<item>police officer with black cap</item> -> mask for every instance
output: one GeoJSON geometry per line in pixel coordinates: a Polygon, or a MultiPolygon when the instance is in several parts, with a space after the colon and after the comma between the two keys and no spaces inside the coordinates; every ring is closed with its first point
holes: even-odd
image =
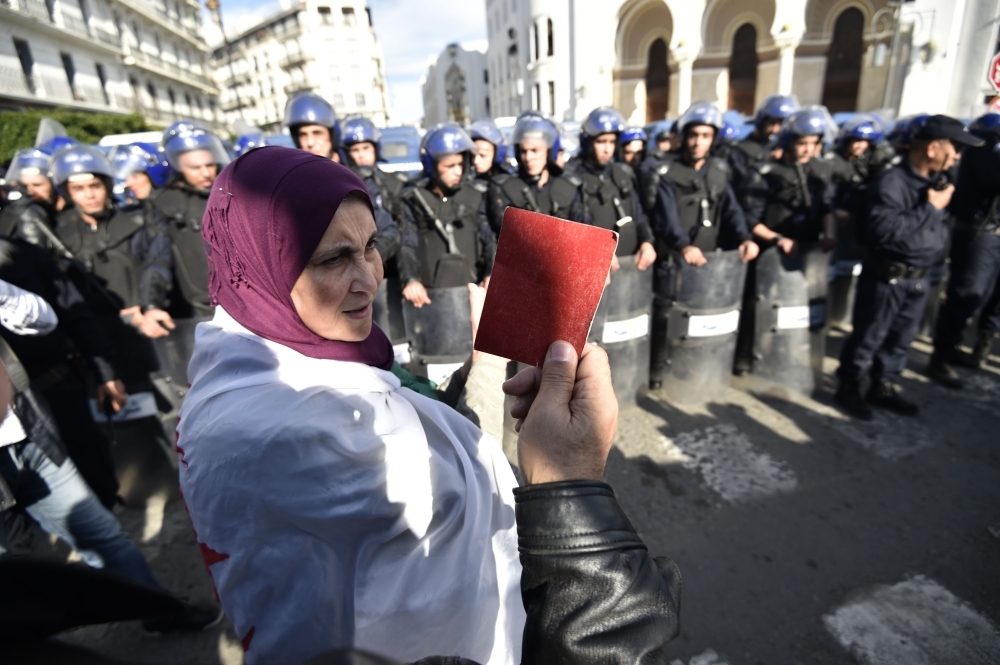
{"type": "Polygon", "coordinates": [[[509,206],[541,213],[576,222],[589,223],[589,217],[583,201],[582,182],[578,176],[563,172],[556,162],[559,151],[559,128],[537,111],[526,111],[519,116],[512,130],[511,142],[514,148],[518,169],[517,175],[497,174],[489,184],[487,211],[490,225],[495,233],[499,233],[504,210],[509,206]]]}
{"type": "MultiPolygon", "coordinates": [[[[634,172],[627,164],[617,161],[619,137],[625,128],[624,117],[613,107],[599,107],[590,113],[581,126],[581,154],[567,162],[566,170],[582,180],[585,204],[591,221],[594,225],[615,231],[620,235],[615,257],[635,255],[637,269],[641,271],[652,265],[656,258],[653,234],[639,200],[634,172]]],[[[616,261],[612,266],[612,271],[617,270],[616,261]]]]}
{"type": "Polygon", "coordinates": [[[872,415],[868,402],[905,415],[915,415],[920,411],[917,405],[901,397],[894,382],[906,365],[909,347],[916,334],[928,294],[929,270],[944,252],[948,243],[948,207],[955,189],[954,185],[938,179],[954,165],[963,146],[983,146],[985,141],[969,133],[961,121],[942,115],[929,116],[912,131],[907,160],[884,173],[873,185],[863,231],[869,250],[858,284],[853,316],[853,331],[844,344],[837,373],[840,384],[835,399],[845,410],[862,419],[871,419],[872,415]],[[860,394],[859,382],[867,371],[872,378],[867,400],[860,394]]]}
{"type": "MultiPolygon", "coordinates": [[[[201,234],[201,226],[212,184],[220,171],[231,160],[219,138],[209,130],[196,126],[184,126],[177,128],[168,128],[161,144],[165,158],[176,173],[165,186],[156,190],[151,197],[153,212],[152,223],[169,238],[172,249],[174,282],[178,292],[169,309],[173,316],[181,318],[210,317],[213,312],[208,290],[208,265],[201,234]]],[[[170,323],[164,319],[163,325],[170,329],[170,323]]]]}
{"type": "Polygon", "coordinates": [[[929,377],[949,387],[960,388],[962,383],[951,363],[976,368],[984,362],[994,341],[1000,333],[1000,207],[1000,114],[990,113],[975,120],[970,127],[971,133],[985,141],[985,145],[965,149],[958,168],[958,176],[949,210],[954,220],[947,299],[939,314],[934,342],[935,348],[928,370],[929,377]],[[981,310],[977,321],[978,337],[971,357],[959,352],[956,347],[961,342],[967,321],[977,310],[981,310]]]}
{"type": "Polygon", "coordinates": [[[403,242],[397,262],[405,298],[418,308],[431,302],[426,288],[452,288],[486,281],[491,273],[496,243],[487,221],[484,193],[468,180],[476,147],[468,134],[455,123],[447,123],[429,131],[425,138],[421,156],[425,177],[403,191],[402,198],[404,214],[402,230],[403,242]]]}

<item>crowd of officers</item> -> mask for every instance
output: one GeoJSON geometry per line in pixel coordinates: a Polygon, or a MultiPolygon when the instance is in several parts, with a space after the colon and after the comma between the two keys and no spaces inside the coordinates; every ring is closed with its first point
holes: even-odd
{"type": "MultiPolygon", "coordinates": [[[[987,115],[966,126],[948,116],[916,116],[888,123],[875,114],[857,114],[839,129],[823,106],[800,107],[793,96],[771,96],[761,104],[744,139],[713,103],[696,102],[675,122],[659,122],[649,130],[629,126],[614,107],[596,108],[582,124],[579,153],[568,159],[559,124],[535,111],[520,114],[508,139],[492,120],[479,120],[467,128],[448,122],[428,129],[421,144],[422,174],[411,179],[380,169],[380,133],[366,117],[338,120],[330,103],[308,92],[288,100],[284,121],[296,148],[346,164],[365,181],[374,204],[385,274],[416,309],[431,303],[434,290],[488,282],[505,208],[512,206],[616,231],[620,236],[611,276],[628,256],[630,269],[654,272],[650,386],[657,389],[667,371],[665,328],[681,268],[704,266],[718,251],[734,251],[750,267],[761,253],[833,252],[834,263],[860,264],[851,333],[843,347],[836,400],[858,418],[872,418],[872,404],[910,415],[918,410],[895,386],[926,307],[932,271],[951,255],[947,297],[938,319],[930,377],[952,388],[962,387],[954,365],[979,366],[1000,331],[1000,222],[996,206],[1000,192],[1000,115],[987,115]],[[978,313],[979,338],[971,355],[958,351],[969,319],[978,313]],[[865,375],[871,380],[866,395],[860,389],[865,375]]],[[[118,146],[109,154],[61,135],[16,153],[8,169],[0,223],[0,278],[48,298],[61,316],[58,331],[40,338],[1,333],[49,404],[70,456],[105,507],[115,504],[118,488],[104,430],[96,425],[87,401],[96,394],[98,408],[118,412],[132,392],[144,390],[157,361],[150,340],[172,336],[181,321],[204,320],[213,314],[200,227],[213,181],[232,156],[218,136],[194,122],[178,122],[164,132],[160,143],[118,146]]],[[[269,143],[258,131],[237,138],[235,155],[269,143]]],[[[753,355],[738,351],[734,372],[753,372],[753,355]]]]}

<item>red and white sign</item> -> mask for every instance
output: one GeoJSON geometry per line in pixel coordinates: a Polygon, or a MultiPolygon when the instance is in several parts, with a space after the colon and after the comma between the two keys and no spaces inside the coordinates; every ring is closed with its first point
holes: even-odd
{"type": "Polygon", "coordinates": [[[1000,52],[991,59],[987,77],[990,83],[997,92],[1000,92],[1000,52]]]}

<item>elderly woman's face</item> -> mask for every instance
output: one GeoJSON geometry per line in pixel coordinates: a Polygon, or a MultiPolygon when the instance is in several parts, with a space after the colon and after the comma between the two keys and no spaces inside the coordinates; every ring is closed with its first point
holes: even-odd
{"type": "Polygon", "coordinates": [[[357,342],[367,339],[372,327],[372,305],[376,291],[383,278],[382,260],[375,248],[376,227],[371,210],[365,203],[349,198],[340,205],[327,230],[291,292],[292,301],[302,321],[311,331],[328,340],[357,342]]]}

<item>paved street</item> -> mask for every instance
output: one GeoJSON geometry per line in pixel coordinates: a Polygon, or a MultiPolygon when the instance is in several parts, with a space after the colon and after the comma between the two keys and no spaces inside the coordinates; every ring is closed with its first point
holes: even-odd
{"type": "MultiPolygon", "coordinates": [[[[666,650],[673,665],[844,664],[983,664],[1000,662],[1000,469],[1000,358],[993,357],[989,371],[962,371],[971,385],[959,394],[930,383],[921,375],[928,348],[916,343],[903,387],[924,409],[920,418],[910,419],[879,412],[871,424],[847,419],[831,406],[831,375],[841,339],[833,337],[827,354],[827,387],[817,400],[765,392],[750,380],[739,378],[725,403],[682,411],[653,396],[621,412],[619,436],[606,475],[653,554],[669,555],[679,564],[684,580],[681,634],[666,650]]],[[[122,519],[150,557],[156,573],[175,591],[206,600],[213,594],[184,513],[165,473],[161,493],[154,489],[147,509],[129,509],[122,519]]],[[[65,639],[142,663],[241,663],[240,643],[227,625],[191,637],[145,638],[135,623],[72,631],[65,639]]]]}

